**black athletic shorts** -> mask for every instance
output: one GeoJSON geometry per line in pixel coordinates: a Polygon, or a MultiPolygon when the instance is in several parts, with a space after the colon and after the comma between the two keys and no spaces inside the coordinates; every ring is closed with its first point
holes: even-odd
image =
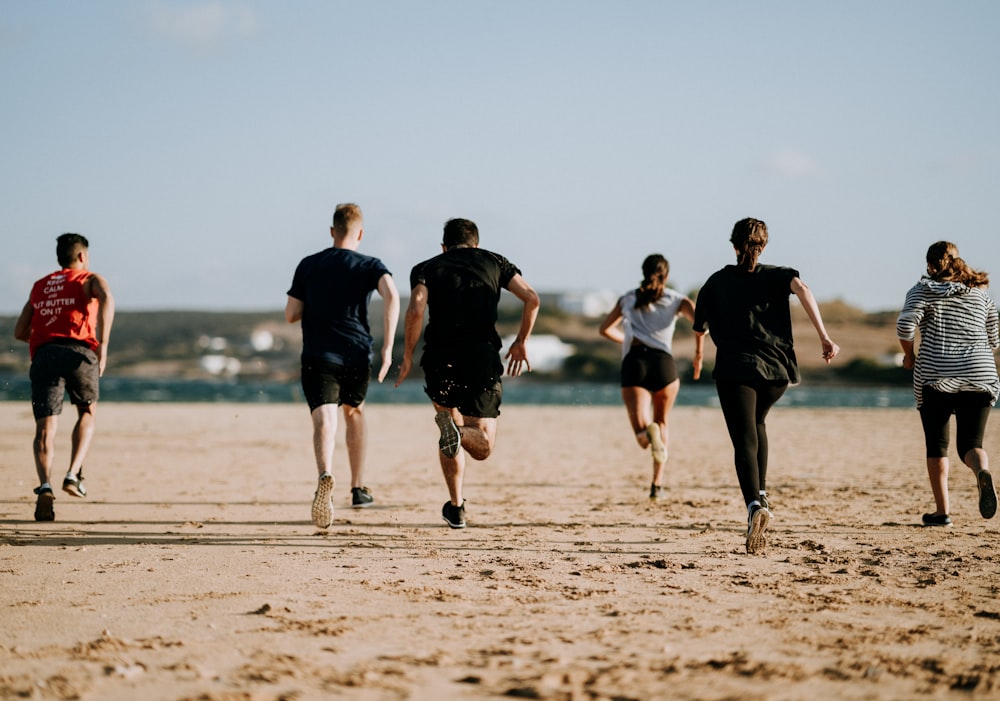
{"type": "Polygon", "coordinates": [[[642,345],[633,345],[623,360],[621,370],[621,387],[641,387],[651,392],[657,392],[679,378],[675,362],[671,355],[661,350],[642,345]]]}
{"type": "Polygon", "coordinates": [[[366,398],[372,366],[348,367],[328,362],[302,359],[301,383],[310,411],[324,404],[344,404],[354,407],[360,406],[366,398]]]}
{"type": "Polygon", "coordinates": [[[456,408],[465,416],[481,418],[495,418],[499,416],[502,397],[502,382],[503,365],[496,349],[490,343],[471,347],[450,348],[445,351],[425,350],[420,363],[425,377],[425,392],[432,401],[443,407],[456,408]]]}
{"type": "Polygon", "coordinates": [[[65,395],[68,391],[70,402],[76,406],[86,406],[96,403],[99,397],[99,370],[97,354],[87,346],[81,343],[70,341],[65,342],[55,341],[38,347],[30,368],[32,406],[35,420],[61,414],[65,395]]]}

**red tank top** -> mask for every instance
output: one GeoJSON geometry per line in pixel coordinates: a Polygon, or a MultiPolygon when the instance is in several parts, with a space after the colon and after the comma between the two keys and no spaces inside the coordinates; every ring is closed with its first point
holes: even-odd
{"type": "Polygon", "coordinates": [[[84,295],[84,283],[94,274],[87,270],[63,269],[36,281],[31,291],[30,302],[33,308],[29,352],[32,359],[40,346],[53,341],[64,339],[80,341],[96,351],[98,346],[95,329],[99,304],[98,299],[84,295]]]}

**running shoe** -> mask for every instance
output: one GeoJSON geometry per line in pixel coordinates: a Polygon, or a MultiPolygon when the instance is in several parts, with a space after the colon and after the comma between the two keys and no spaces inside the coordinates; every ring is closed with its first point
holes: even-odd
{"type": "Polygon", "coordinates": [[[55,517],[54,506],[55,497],[50,487],[41,487],[33,489],[37,497],[34,517],[36,521],[54,521],[55,517]]]}
{"type": "Polygon", "coordinates": [[[760,490],[758,499],[762,506],[766,509],[771,510],[769,504],[767,492],[764,490],[760,490]]]}
{"type": "Polygon", "coordinates": [[[665,499],[667,495],[665,490],[663,486],[659,485],[651,485],[649,497],[652,500],[658,500],[665,499]]]}
{"type": "Polygon", "coordinates": [[[443,505],[442,512],[442,518],[451,528],[456,529],[465,528],[466,525],[464,500],[461,506],[455,506],[449,501],[443,505]]]}
{"type": "Polygon", "coordinates": [[[86,497],[87,491],[83,483],[82,471],[77,477],[67,474],[63,481],[62,488],[64,491],[75,497],[86,497]]]}
{"type": "Polygon", "coordinates": [[[662,463],[666,461],[667,457],[667,453],[666,448],[663,442],[659,426],[657,423],[651,423],[646,427],[646,431],[649,441],[653,458],[658,463],[662,463]]]}
{"type": "Polygon", "coordinates": [[[439,448],[440,452],[446,457],[453,458],[457,455],[461,446],[461,434],[450,412],[446,411],[441,411],[436,414],[435,419],[440,431],[439,448]]]}
{"type": "Polygon", "coordinates": [[[771,512],[766,508],[762,506],[753,506],[748,516],[748,524],[746,540],[746,550],[748,554],[756,554],[764,550],[766,546],[766,530],[769,524],[771,517],[771,512]]]}
{"type": "Polygon", "coordinates": [[[367,487],[354,487],[351,489],[352,497],[352,508],[363,508],[371,506],[373,503],[374,499],[370,491],[367,487]]]}
{"type": "Polygon", "coordinates": [[[934,514],[924,513],[922,519],[925,526],[948,526],[952,525],[952,521],[947,514],[934,514]]]}
{"type": "Polygon", "coordinates": [[[977,475],[977,483],[979,494],[979,509],[983,518],[988,519],[992,518],[996,514],[997,508],[997,496],[990,471],[985,469],[979,471],[977,475]]]}
{"type": "Polygon", "coordinates": [[[333,515],[332,492],[335,481],[333,477],[330,473],[323,473],[319,478],[317,489],[314,496],[311,511],[312,520],[315,525],[320,528],[329,528],[333,520],[333,515]]]}

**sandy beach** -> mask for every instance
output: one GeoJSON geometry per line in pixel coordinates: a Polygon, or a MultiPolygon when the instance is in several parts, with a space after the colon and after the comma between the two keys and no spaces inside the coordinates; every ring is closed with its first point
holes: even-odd
{"type": "MultiPolygon", "coordinates": [[[[952,459],[952,528],[922,528],[919,515],[932,509],[917,413],[898,409],[775,409],[770,420],[771,464],[769,487],[775,517],[766,554],[744,554],[745,518],[721,413],[711,408],[677,408],[673,413],[667,501],[648,501],[649,457],[635,445],[622,408],[504,406],[496,452],[486,463],[470,462],[467,477],[468,529],[451,531],[439,518],[447,493],[436,460],[436,431],[429,406],[369,406],[368,482],[377,500],[372,509],[350,510],[346,454],[338,447],[335,523],[324,531],[309,521],[315,479],[308,414],[305,406],[226,404],[104,404],[85,476],[90,496],[79,500],[57,491],[55,523],[33,521],[32,421],[27,403],[0,403],[0,699],[38,699],[255,701],[321,699],[829,699],[996,698],[1000,691],[1000,520],[979,517],[972,473],[952,459]]],[[[64,474],[73,415],[68,407],[60,426],[56,474],[64,474]]],[[[1000,424],[987,430],[987,449],[1000,465],[1000,424]]]]}

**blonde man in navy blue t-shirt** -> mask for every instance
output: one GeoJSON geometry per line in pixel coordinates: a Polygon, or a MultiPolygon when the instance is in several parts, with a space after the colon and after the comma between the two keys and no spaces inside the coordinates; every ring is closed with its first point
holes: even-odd
{"type": "Polygon", "coordinates": [[[332,472],[338,405],[343,407],[351,482],[352,507],[360,508],[372,505],[373,497],[362,481],[366,446],[364,406],[374,355],[374,343],[368,320],[368,304],[374,290],[383,298],[383,343],[377,380],[382,382],[391,366],[392,352],[400,305],[398,292],[390,272],[380,259],[356,252],[364,234],[362,211],[356,204],[341,204],[335,210],[331,231],[333,246],[303,259],[297,267],[289,290],[285,313],[289,324],[301,321],[303,341],[302,356],[302,386],[312,416],[314,452],[319,478],[312,507],[312,520],[318,528],[329,528],[333,518],[332,490],[335,482],[332,472]]]}

